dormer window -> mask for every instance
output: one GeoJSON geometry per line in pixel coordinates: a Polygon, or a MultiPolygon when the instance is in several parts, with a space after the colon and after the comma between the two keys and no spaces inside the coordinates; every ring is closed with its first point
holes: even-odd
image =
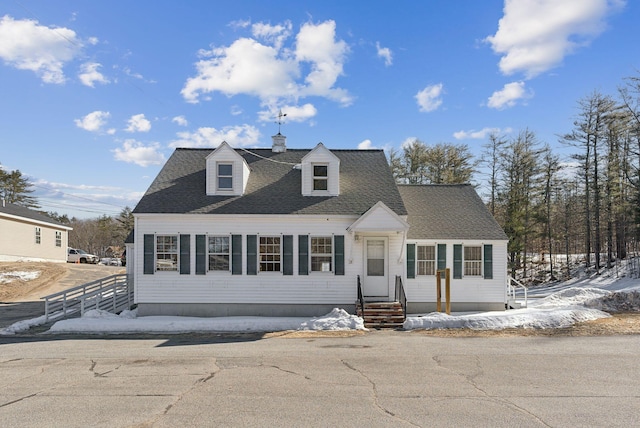
{"type": "Polygon", "coordinates": [[[302,196],[317,196],[321,197],[336,196],[340,195],[340,159],[320,142],[317,146],[302,158],[300,167],[301,171],[301,184],[302,196]]]}
{"type": "Polygon", "coordinates": [[[325,165],[313,164],[313,191],[328,191],[328,165],[324,164],[325,165]]]}
{"type": "Polygon", "coordinates": [[[233,165],[229,163],[217,163],[217,188],[220,190],[233,190],[233,165]]]}

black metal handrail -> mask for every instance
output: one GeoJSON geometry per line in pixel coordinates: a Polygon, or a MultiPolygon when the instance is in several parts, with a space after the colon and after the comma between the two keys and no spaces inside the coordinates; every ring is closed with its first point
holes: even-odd
{"type": "Polygon", "coordinates": [[[359,274],[357,277],[357,296],[360,307],[361,313],[365,312],[364,311],[364,300],[361,282],[359,274]]]}
{"type": "Polygon", "coordinates": [[[406,320],[407,306],[407,300],[405,292],[403,285],[401,276],[396,276],[395,285],[395,300],[400,303],[403,309],[403,316],[406,320]]]}

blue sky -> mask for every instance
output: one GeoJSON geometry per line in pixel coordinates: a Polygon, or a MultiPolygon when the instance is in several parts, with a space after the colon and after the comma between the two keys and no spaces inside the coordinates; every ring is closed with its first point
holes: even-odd
{"type": "Polygon", "coordinates": [[[527,127],[563,154],[568,150],[558,144],[558,135],[571,131],[578,100],[597,90],[613,96],[625,77],[639,75],[640,2],[619,0],[571,0],[293,1],[57,1],[5,0],[0,6],[0,163],[4,169],[18,169],[33,182],[42,209],[84,218],[118,214],[124,206],[134,207],[175,147],[215,147],[224,140],[237,147],[269,147],[278,128],[274,119],[280,109],[287,114],[282,130],[289,148],[311,148],[321,141],[330,149],[399,148],[415,137],[429,144],[445,142],[467,144],[473,153],[479,155],[491,129],[510,137],[527,127]]]}

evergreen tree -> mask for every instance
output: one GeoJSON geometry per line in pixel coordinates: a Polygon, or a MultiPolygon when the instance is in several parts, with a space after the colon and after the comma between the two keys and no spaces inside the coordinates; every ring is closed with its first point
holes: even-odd
{"type": "Polygon", "coordinates": [[[0,167],[0,197],[6,202],[30,208],[39,208],[36,197],[29,195],[35,190],[31,189],[32,185],[27,178],[23,177],[21,172],[18,170],[7,172],[0,167]]]}

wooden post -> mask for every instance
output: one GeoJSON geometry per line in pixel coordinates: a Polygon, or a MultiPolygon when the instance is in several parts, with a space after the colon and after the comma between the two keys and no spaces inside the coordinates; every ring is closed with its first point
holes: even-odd
{"type": "Polygon", "coordinates": [[[438,270],[436,276],[436,284],[437,290],[436,288],[437,302],[436,311],[441,313],[441,271],[438,270]]]}
{"type": "Polygon", "coordinates": [[[450,292],[450,269],[446,267],[445,272],[445,288],[446,308],[446,312],[449,316],[451,311],[450,292]]]}

